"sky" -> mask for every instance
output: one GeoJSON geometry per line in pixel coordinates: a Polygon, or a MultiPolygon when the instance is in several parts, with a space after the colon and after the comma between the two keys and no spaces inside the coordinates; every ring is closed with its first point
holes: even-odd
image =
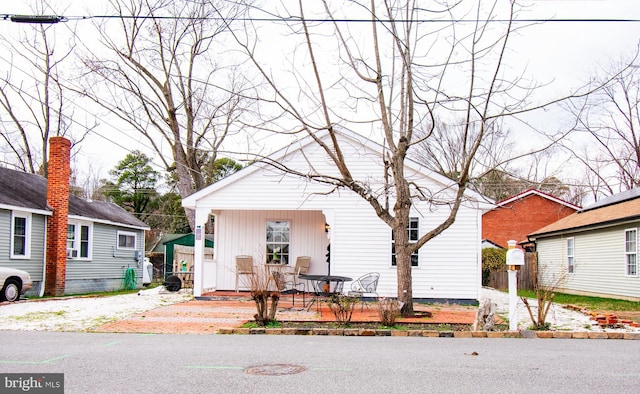
{"type": "MultiPolygon", "coordinates": [[[[513,38],[510,48],[522,64],[511,64],[515,68],[526,68],[526,73],[542,83],[549,83],[542,94],[554,95],[563,93],[574,87],[582,85],[598,69],[634,52],[640,39],[640,22],[586,22],[548,22],[529,27],[513,38]]],[[[525,2],[530,6],[519,14],[519,18],[536,19],[604,19],[608,18],[627,19],[640,19],[640,0],[532,0],[525,2]]],[[[135,136],[116,135],[113,139],[118,145],[97,135],[89,136],[82,144],[81,152],[76,158],[81,166],[91,166],[105,176],[127,153],[123,146],[130,150],[137,149],[148,151],[146,142],[135,136]]],[[[68,0],[57,14],[67,16],[88,16],[104,14],[103,3],[98,1],[68,0]]],[[[0,14],[32,14],[31,10],[21,1],[0,3],[0,14]]],[[[0,21],[0,34],[12,36],[18,35],[23,26],[7,21],[0,21]]],[[[94,25],[88,21],[73,22],[81,37],[89,37],[95,34],[94,25]]],[[[548,120],[536,118],[542,125],[546,121],[550,125],[561,120],[550,115],[548,120]]],[[[105,121],[102,126],[109,127],[109,122],[105,121]]],[[[56,29],[65,27],[58,23],[56,29]]],[[[7,66],[0,63],[0,70],[7,66]]],[[[277,4],[266,1],[268,5],[277,4]]]]}

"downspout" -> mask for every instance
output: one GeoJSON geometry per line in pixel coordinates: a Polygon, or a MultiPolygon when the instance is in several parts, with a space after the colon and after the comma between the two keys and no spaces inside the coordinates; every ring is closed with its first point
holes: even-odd
{"type": "Polygon", "coordinates": [[[44,248],[43,261],[42,276],[42,280],[39,292],[39,296],[41,299],[44,295],[46,281],[47,251],[47,232],[48,234],[47,227],[48,218],[45,214],[44,217],[45,220],[44,225],[44,248]]]}

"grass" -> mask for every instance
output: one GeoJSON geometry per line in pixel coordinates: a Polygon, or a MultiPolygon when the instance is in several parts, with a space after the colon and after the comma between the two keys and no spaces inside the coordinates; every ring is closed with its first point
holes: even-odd
{"type": "MultiPolygon", "coordinates": [[[[640,302],[637,302],[625,300],[613,299],[597,297],[583,296],[555,292],[554,302],[563,305],[569,304],[581,307],[591,311],[625,311],[640,312],[640,302]]],[[[533,290],[518,290],[518,295],[529,298],[537,298],[533,290]]]]}
{"type": "Polygon", "coordinates": [[[23,297],[29,299],[42,299],[53,298],[76,297],[97,297],[110,296],[123,295],[137,293],[142,290],[146,290],[151,289],[160,285],[159,283],[154,283],[149,286],[137,289],[133,289],[129,290],[124,289],[112,291],[102,292],[83,293],[71,294],[67,294],[60,296],[51,296],[35,297],[37,296],[23,297]]]}
{"type": "Polygon", "coordinates": [[[20,321],[39,321],[46,320],[51,318],[64,316],[68,312],[60,310],[62,311],[37,312],[31,312],[21,316],[12,317],[13,320],[20,321]]]}
{"type": "Polygon", "coordinates": [[[321,328],[336,329],[363,328],[389,330],[416,330],[421,329],[426,330],[449,331],[466,331],[470,330],[470,325],[462,324],[440,324],[436,323],[428,324],[412,323],[400,324],[396,324],[392,326],[385,326],[378,322],[374,323],[354,322],[347,324],[342,324],[338,322],[319,322],[313,321],[281,322],[279,321],[271,322],[264,327],[259,327],[255,321],[249,321],[240,326],[243,328],[297,328],[304,329],[321,328]]]}
{"type": "Polygon", "coordinates": [[[268,322],[266,326],[260,326],[254,321],[249,321],[240,326],[242,327],[240,328],[282,328],[283,324],[282,323],[278,321],[274,321],[268,322]]]}

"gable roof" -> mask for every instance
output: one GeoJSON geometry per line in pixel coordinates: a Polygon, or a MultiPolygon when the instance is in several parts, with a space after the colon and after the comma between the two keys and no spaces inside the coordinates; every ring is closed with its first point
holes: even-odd
{"type": "MultiPolygon", "coordinates": [[[[47,179],[38,175],[0,167],[0,209],[22,210],[45,215],[53,214],[47,203],[47,179]]],[[[92,201],[69,195],[69,217],[141,229],[149,229],[146,224],[116,204],[102,201],[92,201]]]]}
{"type": "Polygon", "coordinates": [[[595,209],[615,204],[640,197],[640,188],[634,188],[608,197],[601,200],[589,206],[584,208],[583,211],[595,209]]]}
{"type": "Polygon", "coordinates": [[[503,206],[520,199],[527,197],[531,195],[537,195],[541,197],[575,210],[580,210],[581,207],[568,202],[558,198],[550,194],[531,188],[515,195],[507,198],[503,200],[496,203],[496,206],[503,206]]]}
{"type": "Polygon", "coordinates": [[[606,227],[631,221],[640,220],[640,190],[636,189],[638,191],[631,193],[624,193],[626,197],[612,196],[608,203],[600,202],[575,213],[557,221],[530,234],[529,237],[533,238],[546,236],[550,236],[571,231],[584,231],[589,229],[606,227]]]}
{"type": "Polygon", "coordinates": [[[47,215],[51,215],[51,211],[47,206],[46,189],[47,191],[47,180],[40,176],[0,167],[0,207],[8,209],[22,209],[47,215]]]}
{"type": "MultiPolygon", "coordinates": [[[[257,161],[246,167],[217,182],[202,189],[182,199],[182,206],[189,208],[195,208],[198,200],[239,180],[269,165],[263,162],[257,161]]],[[[282,162],[283,158],[295,151],[300,151],[315,143],[314,137],[321,140],[330,134],[326,129],[315,134],[315,136],[306,135],[296,140],[266,157],[273,162],[282,162]]],[[[355,143],[373,152],[384,152],[384,147],[380,144],[362,135],[347,129],[342,128],[334,132],[351,143],[355,143]]],[[[425,167],[419,163],[409,158],[405,158],[405,167],[423,175],[446,187],[456,187],[455,182],[449,178],[425,167]]],[[[490,209],[489,204],[492,208],[492,200],[470,189],[466,189],[465,195],[480,203],[484,210],[490,209]]]]}
{"type": "Polygon", "coordinates": [[[489,247],[491,247],[499,249],[504,249],[503,247],[494,242],[489,239],[482,239],[482,247],[483,249],[489,247]]]}
{"type": "MultiPolygon", "coordinates": [[[[153,253],[164,253],[164,247],[169,244],[176,244],[189,246],[193,246],[195,237],[193,232],[186,234],[162,234],[152,243],[147,244],[150,245],[147,249],[148,252],[153,253]]],[[[214,234],[205,234],[205,247],[213,247],[214,243],[214,234]]]]}

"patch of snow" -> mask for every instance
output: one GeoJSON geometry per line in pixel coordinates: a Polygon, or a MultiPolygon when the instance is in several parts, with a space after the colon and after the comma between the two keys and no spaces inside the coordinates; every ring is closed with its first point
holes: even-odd
{"type": "MultiPolygon", "coordinates": [[[[634,327],[616,328],[602,328],[593,320],[588,316],[580,312],[564,308],[561,304],[553,303],[548,313],[546,321],[550,323],[552,329],[558,331],[571,331],[614,332],[618,331],[627,332],[639,332],[640,329],[634,327]]],[[[501,291],[486,287],[483,287],[481,293],[481,299],[489,299],[496,304],[496,313],[506,320],[508,320],[509,314],[509,294],[501,291]]],[[[521,299],[518,298],[517,312],[518,320],[518,329],[521,330],[529,329],[533,324],[526,307],[521,299]]],[[[533,299],[528,300],[535,318],[537,311],[537,300],[533,299]]]]}

